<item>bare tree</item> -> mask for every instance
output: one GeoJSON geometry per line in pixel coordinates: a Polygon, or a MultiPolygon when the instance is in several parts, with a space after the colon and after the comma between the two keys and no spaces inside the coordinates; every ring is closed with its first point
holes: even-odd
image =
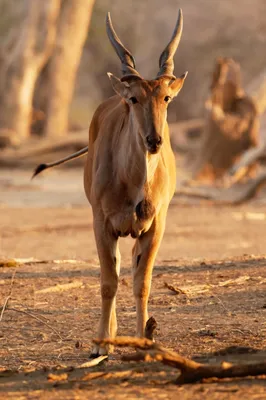
{"type": "Polygon", "coordinates": [[[87,34],[89,24],[94,3],[94,0],[64,0],[62,4],[59,20],[55,45],[44,75],[44,80],[47,92],[45,98],[44,111],[46,115],[46,121],[44,129],[44,135],[61,136],[66,134],[68,130],[68,118],[69,108],[73,93],[76,75],[84,44],[87,34]]]}
{"type": "Polygon", "coordinates": [[[33,92],[38,75],[49,57],[52,49],[56,33],[56,24],[60,6],[61,0],[24,0],[23,4],[24,6],[25,18],[19,31],[15,36],[10,32],[12,39],[5,48],[3,46],[1,57],[0,98],[0,127],[16,133],[22,139],[28,138],[30,132],[29,128],[31,123],[32,101],[33,92]]]}

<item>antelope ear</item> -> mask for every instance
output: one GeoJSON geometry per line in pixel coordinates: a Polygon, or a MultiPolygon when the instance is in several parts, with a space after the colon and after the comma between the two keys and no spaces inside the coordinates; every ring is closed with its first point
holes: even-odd
{"type": "Polygon", "coordinates": [[[127,94],[130,87],[131,86],[127,83],[129,82],[120,82],[122,81],[111,73],[108,72],[107,74],[111,82],[113,88],[116,93],[122,97],[126,97],[127,94]]]}
{"type": "Polygon", "coordinates": [[[177,95],[183,86],[185,80],[188,72],[185,72],[185,73],[178,78],[177,78],[169,84],[169,87],[172,89],[173,93],[173,97],[177,96],[177,95]]]}

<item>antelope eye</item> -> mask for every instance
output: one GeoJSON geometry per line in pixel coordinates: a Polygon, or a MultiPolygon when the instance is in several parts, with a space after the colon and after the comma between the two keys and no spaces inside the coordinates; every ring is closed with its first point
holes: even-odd
{"type": "Polygon", "coordinates": [[[169,96],[165,96],[164,100],[165,102],[169,102],[171,99],[171,97],[169,96]]]}
{"type": "Polygon", "coordinates": [[[132,104],[134,104],[138,103],[138,101],[136,97],[132,97],[128,100],[130,100],[132,104]]]}

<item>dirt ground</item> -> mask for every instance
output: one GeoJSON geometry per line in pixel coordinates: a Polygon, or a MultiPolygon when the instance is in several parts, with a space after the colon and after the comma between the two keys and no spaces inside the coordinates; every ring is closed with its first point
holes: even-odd
{"type": "MultiPolygon", "coordinates": [[[[83,195],[81,170],[61,170],[29,183],[30,172],[0,171],[0,260],[17,258],[24,259],[18,264],[0,267],[0,303],[2,307],[11,292],[11,297],[0,322],[0,399],[7,399],[145,399],[262,399],[266,398],[266,377],[217,381],[213,380],[191,385],[178,386],[173,382],[178,375],[178,370],[155,363],[128,363],[120,361],[120,355],[132,351],[127,349],[116,349],[109,361],[92,368],[79,368],[88,358],[92,344],[91,339],[97,336],[97,326],[100,312],[99,267],[92,229],[92,213],[83,195]],[[66,260],[59,263],[54,260],[66,260]]],[[[175,197],[169,211],[166,231],[154,270],[149,310],[158,322],[156,341],[184,356],[206,362],[256,360],[265,360],[266,342],[266,267],[265,244],[266,205],[257,201],[238,207],[214,206],[205,202],[187,204],[175,197]],[[181,288],[185,294],[173,294],[164,283],[181,288]]],[[[122,239],[121,243],[122,267],[117,303],[119,335],[135,335],[135,308],[133,300],[130,260],[130,250],[133,244],[133,239],[122,239]]]]}

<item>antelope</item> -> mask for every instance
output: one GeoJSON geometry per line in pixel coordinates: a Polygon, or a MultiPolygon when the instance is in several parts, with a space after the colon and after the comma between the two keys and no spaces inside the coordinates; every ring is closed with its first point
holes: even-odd
{"type": "MultiPolygon", "coordinates": [[[[109,13],[106,18],[107,34],[122,64],[122,79],[118,78],[112,74],[108,73],[111,84],[116,94],[101,104],[97,109],[92,119],[89,130],[89,142],[87,147],[66,158],[50,164],[42,164],[35,170],[35,175],[41,171],[87,153],[84,174],[84,186],[86,195],[92,207],[94,232],[101,270],[101,313],[98,334],[99,339],[114,337],[117,331],[116,308],[116,297],[120,268],[120,254],[118,244],[118,239],[129,235],[136,240],[132,251],[133,289],[136,305],[136,332],[138,337],[143,337],[148,316],[147,309],[154,263],[164,232],[167,212],[170,201],[174,194],[176,183],[176,172],[175,159],[170,143],[169,130],[167,122],[167,106],[182,88],[187,72],[178,78],[173,75],[174,67],[173,58],[181,38],[183,23],[182,11],[180,9],[172,38],[160,56],[158,73],[155,79],[149,80],[143,79],[136,69],[134,58],[122,43],[114,30],[109,13]]],[[[107,345],[100,346],[96,345],[92,350],[91,357],[108,354],[112,349],[107,345]]]]}

